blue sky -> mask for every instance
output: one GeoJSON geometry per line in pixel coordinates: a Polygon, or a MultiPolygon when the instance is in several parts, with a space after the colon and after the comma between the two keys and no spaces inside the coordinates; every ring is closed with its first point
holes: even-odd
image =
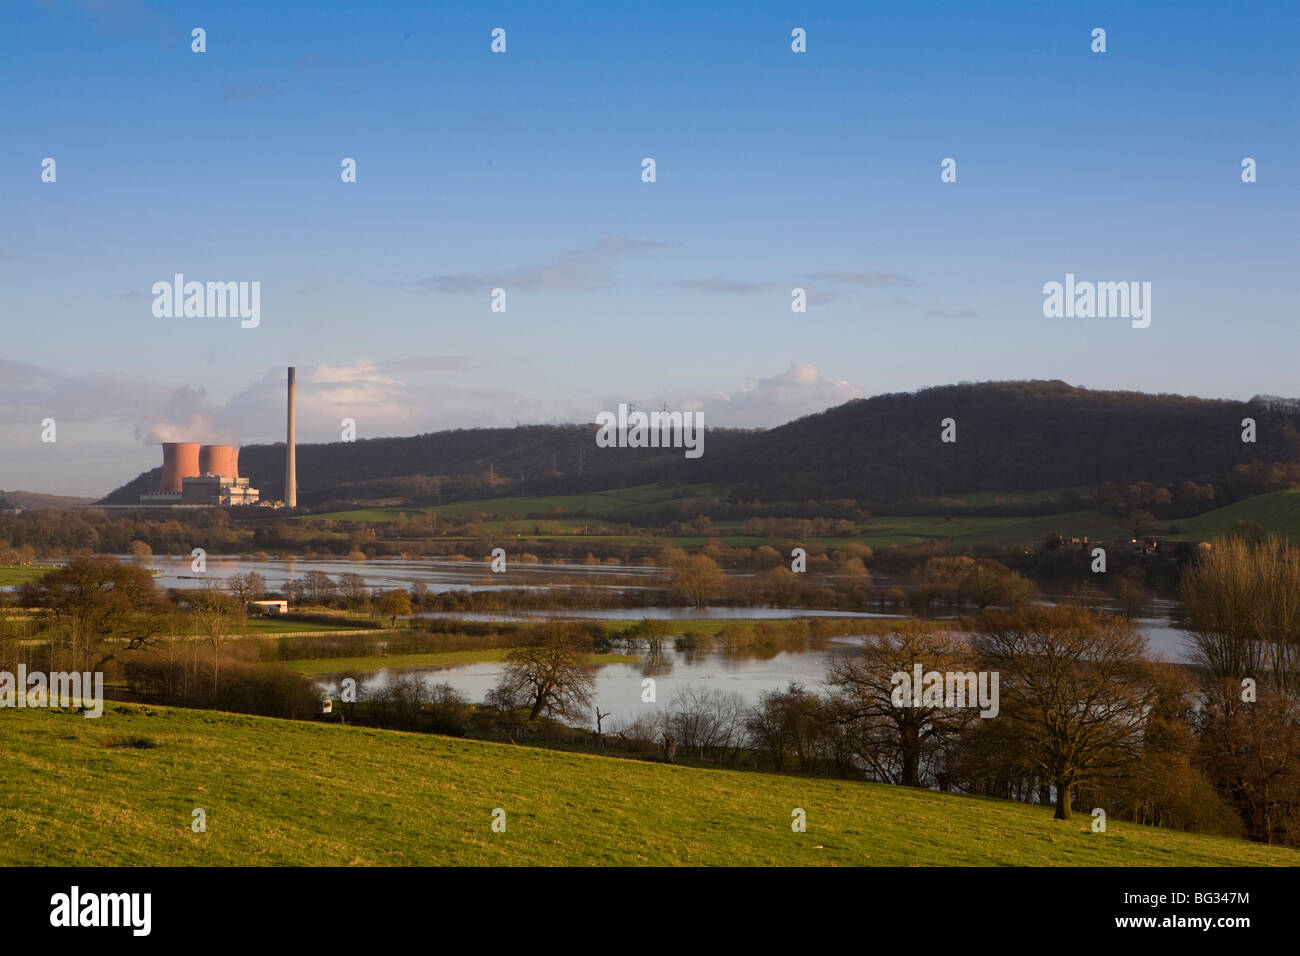
{"type": "Polygon", "coordinates": [[[272,441],[281,438],[283,366],[300,368],[300,440],[337,440],[340,417],[356,418],[360,437],[517,422],[589,421],[621,400],[704,410],[706,424],[773,425],[854,397],[968,380],[1055,378],[1086,386],[1244,398],[1260,392],[1294,395],[1298,346],[1300,6],[1280,3],[696,4],[163,3],[146,0],[7,0],[0,8],[0,222],[0,487],[99,495],[160,461],[157,439],[272,441]],[[1138,330],[1122,319],[1045,319],[1041,287],[1070,272],[1085,280],[1152,282],[1152,326],[1138,330]],[[155,318],[150,287],[180,271],[190,280],[261,282],[261,325],[216,318],[155,318]],[[790,289],[808,289],[808,312],[791,313],[790,289]],[[507,313],[490,312],[491,288],[507,289],[507,313]],[[942,158],[957,159],[957,183],[940,183],[942,158]],[[357,183],[340,182],[342,158],[357,159],[357,183]],[[58,442],[40,442],[42,418],[58,421],[58,442]],[[507,53],[489,51],[493,27],[507,30],[507,53]],[[790,51],[792,28],[807,29],[807,53],[790,51]],[[194,26],[207,30],[207,53],[190,52],[194,26]],[[1241,182],[1240,161],[1257,160],[1258,182],[1241,182]],[[1107,30],[1107,52],[1090,51],[1092,28],[1107,30]],[[656,159],[657,182],[641,182],[642,157],[656,159]],[[42,158],[57,160],[57,182],[41,182],[42,158]]]}

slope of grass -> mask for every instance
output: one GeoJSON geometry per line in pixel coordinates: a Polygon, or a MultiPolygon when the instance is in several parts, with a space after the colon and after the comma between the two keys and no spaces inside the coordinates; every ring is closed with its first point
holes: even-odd
{"type": "Polygon", "coordinates": [[[1170,536],[1179,539],[1200,540],[1228,534],[1238,519],[1255,520],[1268,532],[1300,539],[1300,489],[1293,489],[1256,496],[1191,518],[1177,519],[1174,523],[1180,532],[1170,536]]]}
{"type": "Polygon", "coordinates": [[[422,735],[208,712],[110,703],[99,720],[51,710],[0,710],[0,744],[5,799],[0,802],[0,863],[14,865],[441,865],[604,864],[827,865],[1067,864],[1082,865],[1298,865],[1296,851],[1110,822],[1106,834],[1091,833],[1088,816],[1056,823],[1048,810],[1005,802],[857,783],[684,767],[422,735]],[[792,810],[806,811],[807,833],[791,832],[792,810]],[[191,830],[195,807],[206,812],[206,833],[191,830]],[[506,832],[492,832],[493,809],[505,810],[506,832]]]}

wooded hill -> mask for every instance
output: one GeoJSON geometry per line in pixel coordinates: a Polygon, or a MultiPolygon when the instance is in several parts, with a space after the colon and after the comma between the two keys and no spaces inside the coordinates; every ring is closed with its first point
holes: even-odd
{"type": "MultiPolygon", "coordinates": [[[[1057,381],[962,384],[856,400],[764,432],[707,428],[702,458],[688,460],[681,449],[597,448],[595,424],[464,430],[298,447],[299,502],[305,506],[362,499],[401,498],[420,504],[514,493],[569,494],[662,481],[714,482],[734,485],[733,498],[764,501],[854,499],[866,507],[923,496],[971,492],[1028,491],[1062,487],[1210,479],[1255,460],[1269,464],[1300,462],[1300,413],[1293,402],[1263,397],[1244,402],[1122,391],[1093,391],[1057,381]],[[1256,442],[1242,442],[1243,418],[1256,420],[1256,442]],[[954,419],[956,442],[941,441],[943,419],[954,419]]],[[[283,497],[283,449],[279,444],[245,446],[240,453],[240,469],[267,498],[283,497]]],[[[158,483],[159,468],[114,491],[103,503],[131,503],[158,483]]]]}

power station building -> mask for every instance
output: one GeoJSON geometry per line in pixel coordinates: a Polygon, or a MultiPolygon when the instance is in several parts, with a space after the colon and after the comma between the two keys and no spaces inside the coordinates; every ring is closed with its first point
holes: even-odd
{"type": "MultiPolygon", "coordinates": [[[[172,442],[163,444],[163,466],[157,490],[140,496],[138,505],[155,507],[196,506],[235,507],[249,505],[280,506],[279,502],[261,501],[258,489],[250,487],[250,480],[238,476],[238,448],[230,445],[203,445],[196,443],[172,442]]],[[[296,368],[287,367],[287,410],[285,464],[285,508],[294,509],[297,505],[296,439],[296,368]]],[[[111,505],[103,507],[128,507],[111,505]]]]}
{"type": "Polygon", "coordinates": [[[163,443],[163,467],[157,490],[140,496],[140,504],[152,506],[185,505],[229,507],[258,504],[260,492],[250,486],[250,479],[238,477],[238,448],[228,445],[202,445],[195,443],[163,443]]]}

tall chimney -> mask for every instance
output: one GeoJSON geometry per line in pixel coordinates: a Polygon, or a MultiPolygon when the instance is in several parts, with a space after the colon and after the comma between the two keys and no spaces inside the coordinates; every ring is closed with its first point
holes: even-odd
{"type": "Polygon", "coordinates": [[[295,390],[296,372],[295,367],[288,367],[287,422],[285,473],[285,503],[288,508],[296,508],[296,450],[295,427],[295,390]]]}

